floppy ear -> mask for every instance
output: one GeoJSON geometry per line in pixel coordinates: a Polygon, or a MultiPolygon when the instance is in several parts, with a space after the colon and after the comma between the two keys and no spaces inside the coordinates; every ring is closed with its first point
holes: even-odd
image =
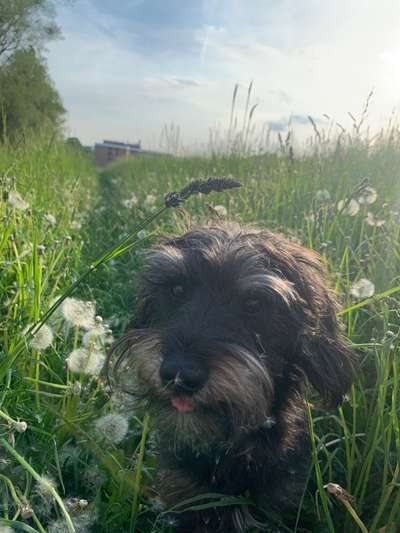
{"type": "Polygon", "coordinates": [[[337,317],[338,304],[334,294],[328,287],[325,270],[317,254],[303,248],[295,259],[299,264],[299,272],[301,279],[302,288],[301,292],[306,306],[307,324],[299,338],[297,357],[310,382],[323,398],[328,407],[336,407],[342,400],[352,383],[357,365],[357,356],[347,345],[342,333],[342,329],[337,317]]]}
{"type": "MultiPolygon", "coordinates": [[[[330,318],[322,316],[316,329],[309,332],[305,332],[300,338],[298,355],[300,364],[311,383],[324,399],[328,407],[336,407],[342,400],[352,383],[357,362],[356,355],[346,344],[345,340],[342,336],[334,311],[327,309],[326,313],[333,313],[330,318]]],[[[333,305],[328,301],[326,307],[333,305]]]]}
{"type": "Polygon", "coordinates": [[[351,385],[357,365],[357,359],[355,353],[346,345],[336,313],[338,308],[336,298],[328,286],[326,272],[319,255],[313,251],[290,241],[280,236],[268,233],[263,241],[264,251],[269,258],[269,267],[293,283],[296,290],[300,297],[300,301],[292,308],[293,318],[300,328],[300,332],[293,355],[295,364],[301,367],[310,382],[321,395],[328,407],[334,407],[341,401],[351,385]]]}

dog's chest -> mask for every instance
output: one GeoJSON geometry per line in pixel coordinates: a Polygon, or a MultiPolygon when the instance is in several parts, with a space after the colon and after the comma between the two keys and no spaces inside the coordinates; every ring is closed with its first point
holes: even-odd
{"type": "Polygon", "coordinates": [[[271,448],[269,443],[265,441],[261,443],[246,445],[233,449],[214,448],[207,451],[207,453],[188,450],[178,459],[182,467],[202,485],[209,487],[214,491],[229,494],[242,494],[248,491],[252,491],[265,484],[267,478],[272,476],[279,462],[278,458],[271,448]]]}

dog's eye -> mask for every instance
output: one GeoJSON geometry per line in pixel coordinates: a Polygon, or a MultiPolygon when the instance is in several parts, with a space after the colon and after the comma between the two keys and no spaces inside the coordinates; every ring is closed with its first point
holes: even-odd
{"type": "Polygon", "coordinates": [[[185,294],[185,288],[184,286],[180,284],[176,284],[171,287],[171,291],[172,295],[176,298],[182,298],[185,294]]]}
{"type": "Polygon", "coordinates": [[[244,309],[246,313],[251,314],[255,314],[261,311],[262,305],[260,300],[255,298],[249,298],[251,299],[247,299],[244,303],[244,309]]]}

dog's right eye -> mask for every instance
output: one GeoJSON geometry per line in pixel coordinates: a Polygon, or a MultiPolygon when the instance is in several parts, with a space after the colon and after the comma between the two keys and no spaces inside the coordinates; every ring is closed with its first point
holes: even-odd
{"type": "Polygon", "coordinates": [[[172,295],[176,298],[182,298],[185,294],[185,288],[184,286],[180,284],[176,284],[171,287],[171,291],[172,295]]]}

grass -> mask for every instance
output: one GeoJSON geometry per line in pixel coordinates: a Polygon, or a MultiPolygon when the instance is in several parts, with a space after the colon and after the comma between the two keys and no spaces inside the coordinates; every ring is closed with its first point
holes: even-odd
{"type": "MultiPolygon", "coordinates": [[[[73,297],[96,302],[96,314],[103,316],[117,338],[133,313],[141,253],[159,233],[182,231],[188,223],[216,217],[213,205],[225,205],[231,219],[259,224],[283,232],[320,252],[330,271],[333,284],[341,300],[347,335],[360,355],[362,370],[346,401],[336,412],[323,411],[314,397],[309,419],[313,448],[313,467],[297,516],[297,532],[393,531],[400,520],[400,368],[399,345],[400,317],[400,132],[393,126],[372,141],[355,130],[335,143],[316,130],[307,155],[295,155],[288,138],[277,153],[265,155],[218,155],[206,158],[142,157],[117,164],[97,173],[86,160],[59,142],[40,139],[20,147],[0,146],[0,175],[2,186],[0,252],[0,340],[0,525],[22,531],[37,531],[174,532],[174,521],[162,512],[151,488],[157,460],[156,439],[149,419],[140,420],[131,413],[126,399],[111,394],[102,375],[75,373],[66,364],[69,354],[83,345],[83,329],[65,322],[57,311],[47,320],[55,337],[46,349],[33,348],[23,331],[46,314],[54,301],[92,267],[97,265],[76,288],[73,297]],[[140,235],[141,239],[133,238],[145,222],[163,205],[163,194],[186,185],[190,179],[229,175],[243,183],[242,189],[189,199],[184,208],[163,211],[140,235]],[[101,425],[109,412],[129,422],[128,434],[118,442],[100,439],[101,425]],[[373,204],[360,204],[358,213],[350,217],[339,201],[359,198],[359,185],[366,178],[378,195],[373,204]],[[353,284],[364,277],[375,284],[375,296],[355,301],[349,292],[353,284]],[[30,208],[12,208],[12,190],[17,190],[30,208]],[[115,251],[115,244],[129,234],[132,238],[115,251]],[[134,193],[137,201],[124,206],[134,193]],[[322,202],[321,189],[330,192],[322,202]]],[[[232,505],[232,499],[208,495],[208,499],[192,501],[191,506],[232,505]]],[[[296,517],[275,517],[275,530],[286,531],[296,517]]],[[[250,118],[244,125],[246,147],[250,141],[250,118]]]]}

